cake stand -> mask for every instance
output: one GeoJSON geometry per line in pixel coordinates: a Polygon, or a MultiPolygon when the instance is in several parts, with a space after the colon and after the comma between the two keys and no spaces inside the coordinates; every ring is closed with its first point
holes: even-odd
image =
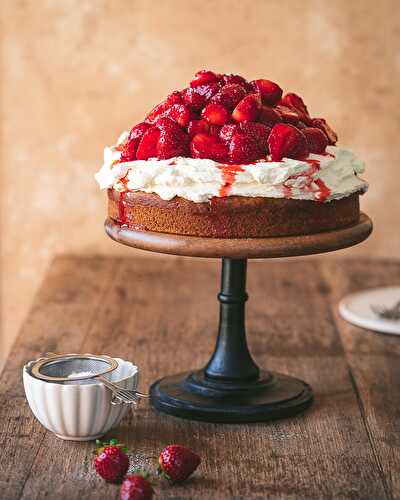
{"type": "Polygon", "coordinates": [[[361,214],[357,224],[333,231],[301,236],[242,239],[219,239],[177,235],[129,229],[116,223],[109,217],[104,224],[108,235],[117,242],[136,248],[156,252],[193,257],[222,258],[221,290],[218,296],[220,307],[219,327],[215,350],[205,368],[164,377],[154,383],[150,389],[151,403],[157,410],[179,417],[210,422],[222,422],[231,423],[264,421],[292,416],[306,409],[313,400],[312,388],[305,382],[293,377],[259,368],[251,357],[246,340],[245,326],[246,278],[247,259],[284,257],[306,255],[332,251],[358,244],[367,238],[372,230],[372,223],[367,215],[361,214]]]}

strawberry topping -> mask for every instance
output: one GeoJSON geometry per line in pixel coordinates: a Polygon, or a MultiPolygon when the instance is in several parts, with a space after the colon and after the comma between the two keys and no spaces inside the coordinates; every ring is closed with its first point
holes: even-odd
{"type": "Polygon", "coordinates": [[[190,109],[187,105],[183,104],[175,104],[166,110],[165,115],[170,118],[176,122],[182,127],[184,127],[188,125],[191,116],[190,109]]]}
{"type": "Polygon", "coordinates": [[[209,101],[214,94],[216,94],[220,87],[218,83],[213,82],[208,84],[195,87],[190,87],[182,91],[182,98],[184,103],[195,110],[201,110],[209,101]]]}
{"type": "Polygon", "coordinates": [[[294,93],[287,93],[281,100],[281,104],[282,104],[290,108],[294,108],[298,110],[302,114],[309,116],[309,114],[306,106],[304,102],[301,97],[294,93]]]}
{"type": "Polygon", "coordinates": [[[262,150],[264,154],[268,151],[268,145],[267,141],[272,129],[261,123],[253,122],[243,122],[239,125],[243,133],[254,138],[262,150]]]}
{"type": "Polygon", "coordinates": [[[282,91],[281,87],[277,84],[269,80],[261,79],[250,82],[254,90],[260,93],[263,104],[271,105],[275,105],[280,99],[282,95],[282,91]]]}
{"type": "Polygon", "coordinates": [[[234,123],[230,123],[223,126],[220,131],[219,134],[220,139],[225,142],[228,143],[231,141],[233,136],[235,132],[239,131],[239,125],[234,123]]]}
{"type": "Polygon", "coordinates": [[[224,106],[231,111],[235,108],[235,107],[246,95],[246,90],[239,84],[226,84],[212,97],[211,102],[223,105],[224,106]]]}
{"type": "Polygon", "coordinates": [[[333,130],[327,123],[325,119],[321,118],[316,118],[312,119],[312,126],[316,127],[320,129],[324,132],[327,137],[328,141],[330,145],[335,145],[338,139],[337,135],[333,130]]]}
{"type": "Polygon", "coordinates": [[[238,74],[218,74],[209,70],[201,70],[196,73],[187,88],[170,93],[166,99],[152,109],[143,122],[133,127],[126,142],[120,145],[121,156],[120,161],[125,162],[153,158],[166,159],[178,156],[190,156],[194,158],[209,158],[218,162],[231,163],[250,162],[264,158],[270,153],[274,162],[286,157],[293,158],[305,158],[309,152],[323,154],[328,144],[333,145],[337,143],[337,135],[323,118],[312,118],[302,98],[291,91],[282,97],[282,89],[277,83],[266,79],[257,79],[250,82],[238,74]]]}
{"type": "Polygon", "coordinates": [[[248,81],[246,79],[239,75],[233,74],[224,74],[222,77],[223,82],[226,84],[238,84],[242,86],[247,92],[251,92],[252,91],[252,87],[248,81]]]}
{"type": "Polygon", "coordinates": [[[262,146],[258,140],[253,136],[249,134],[242,133],[236,132],[233,136],[229,147],[229,151],[230,161],[237,164],[244,163],[249,163],[261,158],[265,154],[266,148],[262,146]]]}
{"type": "Polygon", "coordinates": [[[187,156],[189,153],[189,137],[179,125],[167,118],[157,120],[156,126],[160,132],[156,147],[157,153],[157,157],[160,159],[167,159],[180,156],[187,156]]]}
{"type": "Polygon", "coordinates": [[[279,122],[282,121],[280,114],[274,108],[264,105],[263,104],[260,111],[258,120],[262,123],[263,123],[269,126],[273,126],[274,124],[279,122]]]}
{"type": "Polygon", "coordinates": [[[193,138],[190,144],[190,150],[194,158],[208,158],[220,162],[227,162],[229,159],[228,153],[228,149],[227,145],[222,142],[218,137],[207,134],[196,134],[193,138]]]}
{"type": "Polygon", "coordinates": [[[136,159],[136,152],[140,141],[145,131],[151,126],[147,123],[143,122],[131,128],[127,142],[124,145],[122,150],[120,162],[124,162],[133,161],[136,159]]]}
{"type": "Polygon", "coordinates": [[[153,158],[157,157],[157,146],[158,140],[160,136],[160,131],[157,127],[153,126],[146,131],[143,136],[139,144],[137,149],[136,156],[137,160],[148,160],[149,158],[153,158]]]}
{"type": "Polygon", "coordinates": [[[196,87],[207,84],[209,83],[218,81],[221,77],[213,72],[208,70],[201,70],[196,73],[194,79],[190,82],[190,86],[192,87],[196,87]]]}
{"type": "Polygon", "coordinates": [[[302,128],[302,133],[305,135],[309,150],[311,153],[320,154],[324,153],[326,148],[328,144],[328,139],[324,132],[317,128],[310,127],[302,128]]]}
{"type": "Polygon", "coordinates": [[[261,99],[259,93],[250,93],[240,101],[235,108],[231,116],[238,122],[247,121],[254,121],[257,119],[259,112],[261,108],[261,99]]]}
{"type": "Polygon", "coordinates": [[[199,133],[209,133],[209,131],[210,127],[208,122],[204,119],[199,119],[197,120],[191,120],[188,125],[187,130],[188,134],[191,138],[195,135],[199,133]]]}
{"type": "Polygon", "coordinates": [[[223,105],[219,104],[210,103],[202,110],[202,117],[206,119],[210,124],[219,125],[223,125],[229,121],[230,115],[227,109],[223,105]]]}
{"type": "Polygon", "coordinates": [[[303,159],[309,154],[306,138],[302,132],[295,127],[288,124],[278,123],[273,127],[268,139],[268,144],[271,155],[272,161],[280,161],[284,158],[303,159]]]}

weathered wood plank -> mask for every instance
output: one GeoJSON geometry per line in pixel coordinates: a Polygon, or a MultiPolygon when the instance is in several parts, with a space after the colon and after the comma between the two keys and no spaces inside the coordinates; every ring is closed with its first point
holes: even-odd
{"type": "MultiPolygon", "coordinates": [[[[25,400],[22,382],[22,366],[28,361],[36,358],[47,351],[63,352],[80,350],[82,343],[92,324],[97,311],[101,304],[103,295],[114,275],[114,268],[118,265],[116,260],[101,258],[93,258],[84,262],[78,259],[60,257],[54,261],[47,276],[38,293],[33,306],[7,361],[1,377],[0,388],[0,447],[1,451],[0,488],[2,499],[12,499],[20,497],[26,480],[30,473],[32,465],[44,450],[43,441],[48,434],[33,416],[25,400]]],[[[38,483],[38,492],[43,488],[38,483]]],[[[48,475],[45,482],[49,483],[48,475]]],[[[42,473],[46,474],[46,467],[42,473]]]]}
{"type": "MultiPolygon", "coordinates": [[[[358,404],[342,347],[329,306],[329,289],[313,260],[299,263],[251,263],[249,271],[248,329],[250,345],[259,364],[305,378],[316,392],[316,404],[304,415],[290,420],[266,424],[228,426],[184,421],[158,414],[144,405],[111,434],[127,443],[139,463],[169,443],[178,442],[191,446],[202,454],[204,463],[194,478],[181,486],[173,488],[163,483],[158,489],[160,498],[188,499],[269,498],[285,499],[300,498],[387,498],[391,493],[385,487],[358,404]]],[[[157,377],[204,364],[212,350],[217,324],[216,295],[219,283],[219,264],[184,260],[138,261],[125,258],[114,272],[114,279],[107,282],[107,289],[80,347],[82,351],[104,352],[134,360],[141,368],[143,389],[157,377]]],[[[94,445],[63,442],[46,432],[29,474],[24,476],[23,498],[110,498],[118,491],[117,487],[105,484],[97,478],[90,466],[90,451],[94,445]]],[[[90,259],[71,259],[66,288],[75,289],[77,269],[89,266],[90,259]]]]}
{"type": "Polygon", "coordinates": [[[352,325],[341,319],[338,314],[337,303],[344,294],[375,287],[400,285],[400,263],[391,261],[358,259],[357,260],[345,261],[339,265],[328,261],[320,264],[323,274],[331,288],[331,303],[334,316],[346,354],[351,376],[359,399],[360,408],[365,420],[366,428],[384,484],[389,496],[400,499],[400,343],[398,337],[365,330],[352,325]]]}

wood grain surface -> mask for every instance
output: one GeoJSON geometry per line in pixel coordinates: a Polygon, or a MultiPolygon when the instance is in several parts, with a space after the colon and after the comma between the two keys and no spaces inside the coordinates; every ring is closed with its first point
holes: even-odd
{"type": "MultiPolygon", "coordinates": [[[[306,259],[302,261],[250,262],[248,272],[247,330],[250,347],[259,365],[303,378],[313,386],[316,403],[304,414],[292,419],[265,424],[223,425],[186,421],[159,414],[144,403],[107,436],[123,440],[131,451],[131,470],[148,464],[164,445],[175,442],[187,445],[202,455],[203,461],[195,475],[183,485],[173,487],[163,481],[155,483],[159,499],[299,499],[313,498],[389,499],[400,498],[399,410],[400,406],[400,339],[363,330],[345,323],[336,313],[337,300],[345,293],[374,286],[400,284],[400,262],[377,260],[342,260],[306,259]]],[[[23,364],[45,352],[90,352],[122,357],[134,361],[140,368],[140,389],[145,390],[157,377],[201,366],[207,361],[215,341],[220,262],[191,259],[134,260],[99,257],[85,258],[64,256],[54,261],[2,373],[0,391],[0,499],[106,499],[118,497],[118,487],[104,483],[94,472],[91,465],[94,443],[64,442],[48,432],[36,421],[25,400],[21,374],[23,364]]]]}

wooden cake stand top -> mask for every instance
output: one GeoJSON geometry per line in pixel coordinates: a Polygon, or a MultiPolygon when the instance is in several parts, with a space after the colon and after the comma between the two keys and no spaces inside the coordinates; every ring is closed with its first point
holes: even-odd
{"type": "Polygon", "coordinates": [[[114,240],[125,245],[144,250],[175,255],[195,257],[244,259],[249,258],[273,258],[306,255],[328,252],[352,246],[364,241],[372,231],[372,220],[365,214],[361,212],[358,224],[335,230],[307,235],[262,238],[234,239],[225,239],[198,237],[129,229],[116,223],[110,218],[106,219],[105,224],[106,233],[114,240]]]}

